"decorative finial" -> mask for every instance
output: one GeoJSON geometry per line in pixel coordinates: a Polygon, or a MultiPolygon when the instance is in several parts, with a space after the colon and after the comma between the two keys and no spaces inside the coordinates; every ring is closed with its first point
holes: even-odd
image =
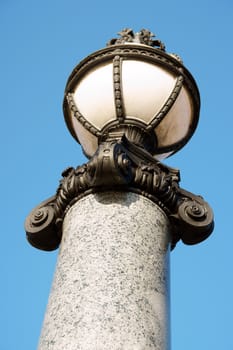
{"type": "Polygon", "coordinates": [[[146,29],[141,29],[140,32],[134,33],[133,29],[127,28],[126,28],[117,34],[121,37],[119,38],[115,38],[110,40],[107,45],[108,46],[120,44],[131,43],[137,43],[146,45],[158,48],[163,51],[165,51],[165,45],[159,40],[154,40],[155,35],[153,33],[146,29]]]}

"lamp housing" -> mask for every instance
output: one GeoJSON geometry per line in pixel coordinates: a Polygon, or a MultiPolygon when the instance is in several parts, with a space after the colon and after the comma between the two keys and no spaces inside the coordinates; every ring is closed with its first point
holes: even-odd
{"type": "Polygon", "coordinates": [[[100,143],[110,138],[115,139],[124,135],[132,142],[138,146],[142,147],[152,154],[155,158],[160,160],[173,154],[183,147],[193,135],[198,123],[200,107],[200,98],[198,88],[194,79],[190,73],[184,66],[180,58],[176,55],[167,53],[163,44],[157,40],[151,40],[153,34],[148,31],[149,35],[143,37],[144,30],[136,34],[132,33],[125,38],[123,34],[121,39],[112,39],[107,47],[93,53],[80,62],[74,69],[69,78],[66,86],[63,106],[65,119],[69,130],[74,138],[80,143],[86,156],[90,158],[94,155],[100,143]],[[156,42],[156,47],[151,46],[156,42]]]}

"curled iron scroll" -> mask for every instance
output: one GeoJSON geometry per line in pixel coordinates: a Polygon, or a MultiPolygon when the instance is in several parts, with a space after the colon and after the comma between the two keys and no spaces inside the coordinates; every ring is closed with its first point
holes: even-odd
{"type": "Polygon", "coordinates": [[[52,204],[55,199],[55,195],[42,203],[32,210],[30,214],[27,217],[25,223],[25,229],[27,238],[31,245],[39,249],[49,251],[57,249],[60,243],[61,239],[59,236],[58,231],[56,225],[56,221],[55,212],[52,204]]]}
{"type": "Polygon", "coordinates": [[[186,244],[190,245],[199,243],[208,238],[212,231],[214,226],[213,215],[212,209],[210,207],[207,202],[205,202],[202,198],[197,196],[197,200],[189,199],[184,200],[182,204],[178,208],[178,215],[180,223],[181,233],[181,240],[186,244]]]}

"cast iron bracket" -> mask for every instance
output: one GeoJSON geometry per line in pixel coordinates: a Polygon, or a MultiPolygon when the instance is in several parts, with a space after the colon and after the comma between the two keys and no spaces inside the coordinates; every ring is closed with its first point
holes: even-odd
{"type": "Polygon", "coordinates": [[[63,177],[55,195],[38,205],[28,216],[25,223],[25,228],[28,240],[34,247],[44,250],[54,250],[59,246],[62,234],[62,225],[64,217],[69,208],[80,198],[90,193],[109,191],[128,191],[140,193],[155,202],[164,210],[171,222],[172,232],[171,248],[173,249],[180,239],[186,244],[196,244],[204,240],[212,233],[214,225],[213,213],[207,202],[205,202],[201,196],[195,195],[179,187],[180,176],[179,171],[166,166],[153,158],[147,151],[131,142],[124,136],[119,139],[109,139],[101,144],[93,157],[85,164],[76,168],[69,168],[62,172],[63,177]]]}

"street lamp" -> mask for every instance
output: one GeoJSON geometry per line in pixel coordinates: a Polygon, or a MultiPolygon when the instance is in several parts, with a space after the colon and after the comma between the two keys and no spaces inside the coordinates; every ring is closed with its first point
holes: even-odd
{"type": "Polygon", "coordinates": [[[73,71],[67,83],[64,104],[64,112],[67,124],[72,134],[82,145],[84,152],[88,157],[92,157],[96,151],[99,144],[105,140],[112,134],[126,135],[129,140],[142,146],[158,159],[164,158],[180,149],[191,137],[196,127],[199,114],[199,93],[194,80],[190,74],[185,68],[178,56],[166,54],[163,43],[151,39],[151,32],[143,30],[135,35],[131,30],[126,30],[121,33],[123,38],[110,41],[109,46],[102,50],[96,52],[84,59],[73,71]],[[157,49],[152,47],[156,45],[157,49]]]}
{"type": "MultiPolygon", "coordinates": [[[[65,349],[74,349],[76,345],[81,349],[133,349],[132,344],[137,343],[140,349],[169,349],[169,331],[168,318],[163,315],[169,313],[167,302],[168,290],[168,250],[173,248],[180,239],[187,244],[196,244],[207,238],[213,230],[213,213],[208,204],[200,197],[179,187],[179,171],[166,166],[159,161],[177,152],[186,144],[193,134],[198,123],[200,104],[199,92],[194,79],[177,55],[167,53],[162,42],[154,39],[154,34],[144,29],[135,34],[131,29],[123,29],[118,39],[112,39],[105,48],[92,54],[79,63],[74,69],[67,82],[63,104],[65,120],[72,135],[82,146],[83,152],[90,159],[87,163],[76,168],[69,168],[65,170],[56,194],[36,207],[27,218],[25,225],[28,240],[35,247],[46,250],[56,249],[61,241],[59,271],[67,264],[67,247],[71,231],[79,247],[88,236],[91,241],[90,229],[101,233],[95,238],[97,246],[102,230],[104,233],[97,251],[87,243],[78,254],[82,255],[86,251],[83,263],[88,265],[88,254],[96,256],[95,269],[91,263],[92,275],[106,263],[99,258],[104,251],[114,249],[115,253],[110,255],[111,266],[118,261],[117,266],[126,259],[121,272],[131,284],[145,283],[141,297],[145,299],[143,310],[139,311],[139,294],[134,301],[134,305],[128,304],[128,310],[119,311],[119,304],[124,304],[121,298],[111,303],[103,298],[109,289],[111,279],[117,286],[117,293],[130,289],[132,294],[136,295],[130,287],[119,286],[121,278],[119,271],[106,275],[95,292],[97,296],[102,291],[101,298],[93,301],[102,305],[99,310],[100,315],[113,307],[115,316],[122,315],[115,323],[109,318],[100,318],[105,332],[100,336],[95,318],[91,313],[88,328],[97,329],[86,342],[73,335],[86,328],[76,320],[76,326],[72,325],[73,336],[64,335],[66,344],[65,349]],[[151,274],[157,273],[159,278],[167,281],[164,285],[157,281],[149,288],[148,284],[153,275],[145,277],[145,261],[150,259],[149,252],[152,248],[153,266],[159,262],[163,268],[158,272],[151,270],[151,274]],[[152,308],[159,304],[163,311],[157,311],[149,318],[158,328],[148,326],[148,311],[145,303],[147,292],[146,288],[152,290],[164,290],[150,304],[152,308]],[[137,323],[134,328],[130,308],[137,310],[137,315],[142,321],[141,328],[149,328],[140,337],[137,323]],[[123,340],[126,333],[131,334],[129,342],[122,340],[122,346],[113,343],[112,333],[120,333],[123,340]],[[145,260],[135,267],[138,271],[136,277],[128,267],[136,264],[143,254],[145,260]],[[143,239],[151,240],[151,248],[138,254],[139,249],[143,249],[143,239]],[[128,220],[123,236],[116,241],[116,235],[112,236],[113,227],[117,227],[117,235],[121,237],[125,219],[128,220]],[[141,236],[141,246],[137,240],[129,250],[125,237],[131,241],[136,237],[141,236]],[[81,229],[84,236],[77,236],[80,220],[85,222],[81,229]],[[142,213],[139,223],[134,225],[132,215],[139,217],[142,213]],[[130,326],[125,324],[123,313],[131,319],[130,326]],[[138,207],[134,213],[130,212],[133,203],[138,207]],[[123,209],[120,224],[117,216],[123,209]],[[87,220],[91,209],[93,215],[87,220]],[[158,246],[153,253],[153,244],[158,246]],[[160,320],[156,324],[156,317],[160,320]],[[115,208],[117,202],[120,206],[115,208]]],[[[51,320],[51,315],[59,298],[51,296],[41,338],[40,349],[47,349],[46,344],[55,344],[59,337],[54,334],[55,325],[51,320]]],[[[61,287],[61,280],[69,285],[65,278],[57,271],[53,288],[56,294],[61,287]]],[[[83,311],[77,311],[75,318],[81,317],[94,305],[86,300],[83,311]]],[[[78,261],[77,266],[77,283],[83,283],[79,281],[82,263],[78,261]]],[[[63,306],[62,317],[67,316],[69,306],[63,306]]],[[[84,291],[79,286],[75,293],[83,295],[84,291]]],[[[88,271],[84,282],[90,284],[88,271]]],[[[72,296],[75,285],[73,280],[72,285],[72,296]]],[[[50,349],[59,349],[58,344],[50,349]]],[[[73,237],[69,244],[75,244],[73,237]]],[[[69,272],[74,267],[68,267],[69,272]]]]}

